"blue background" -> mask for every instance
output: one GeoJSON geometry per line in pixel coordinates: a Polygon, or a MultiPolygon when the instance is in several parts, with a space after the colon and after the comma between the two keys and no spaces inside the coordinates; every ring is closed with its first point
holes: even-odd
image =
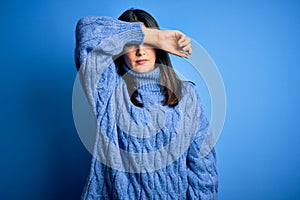
{"type": "MultiPolygon", "coordinates": [[[[250,199],[300,199],[300,158],[299,153],[300,139],[298,126],[300,114],[299,104],[300,30],[300,4],[296,1],[225,1],[227,2],[189,0],[181,1],[168,0],[162,1],[121,1],[113,0],[104,2],[93,0],[28,1],[12,0],[0,5],[1,27],[0,35],[1,53],[1,76],[0,80],[1,94],[0,111],[1,135],[0,156],[1,160],[0,175],[0,199],[79,199],[89,168],[90,156],[78,137],[72,118],[72,89],[76,73],[73,54],[75,43],[75,26],[78,19],[87,15],[107,15],[117,17],[126,9],[133,7],[147,10],[156,18],[162,27],[181,30],[197,41],[206,49],[217,65],[223,78],[227,95],[227,114],[224,128],[216,147],[218,159],[219,183],[219,200],[250,199]]],[[[206,111],[210,112],[209,97],[203,92],[203,99],[206,111]]]]}

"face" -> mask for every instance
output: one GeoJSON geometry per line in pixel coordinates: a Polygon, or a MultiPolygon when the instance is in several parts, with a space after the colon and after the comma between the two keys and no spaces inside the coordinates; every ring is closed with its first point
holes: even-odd
{"type": "Polygon", "coordinates": [[[155,67],[155,62],[156,58],[155,49],[149,46],[145,45],[129,45],[125,46],[125,53],[124,57],[126,65],[129,67],[133,70],[140,73],[148,72],[152,71],[155,67]]]}
{"type": "Polygon", "coordinates": [[[126,65],[136,72],[143,73],[152,71],[155,67],[156,53],[154,48],[150,46],[144,44],[142,45],[126,45],[124,49],[125,53],[124,58],[126,65]]]}

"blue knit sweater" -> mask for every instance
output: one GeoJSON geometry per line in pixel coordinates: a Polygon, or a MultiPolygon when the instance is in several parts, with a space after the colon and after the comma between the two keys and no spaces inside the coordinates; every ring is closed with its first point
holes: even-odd
{"type": "Polygon", "coordinates": [[[128,73],[138,78],[139,90],[138,100],[144,104],[143,108],[135,106],[130,100],[124,79],[119,75],[112,57],[121,53],[125,44],[142,44],[144,36],[140,22],[131,23],[125,22],[109,17],[85,17],[78,21],[76,29],[76,40],[75,59],[77,67],[80,67],[79,73],[84,91],[97,119],[97,134],[90,172],[81,199],[213,199],[217,199],[218,180],[217,176],[215,150],[213,149],[204,157],[199,156],[200,148],[207,134],[208,122],[204,114],[199,97],[193,85],[189,82],[183,82],[182,98],[176,107],[163,106],[161,102],[164,98],[160,90],[160,67],[156,67],[153,71],[145,73],[137,73],[124,66],[128,73]]]}

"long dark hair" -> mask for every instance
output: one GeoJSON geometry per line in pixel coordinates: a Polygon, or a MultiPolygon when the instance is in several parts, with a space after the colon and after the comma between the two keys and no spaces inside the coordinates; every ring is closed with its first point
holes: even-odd
{"type": "MultiPolygon", "coordinates": [[[[160,49],[156,49],[156,62],[155,60],[156,67],[160,67],[160,83],[161,91],[166,98],[162,101],[163,105],[176,106],[181,99],[182,81],[179,79],[174,70],[168,53],[160,49]]],[[[127,73],[126,76],[123,76],[126,72],[123,66],[125,63],[123,56],[120,56],[114,60],[120,74],[125,80],[130,98],[133,104],[140,107],[143,107],[143,104],[136,99],[138,95],[138,82],[136,77],[132,76],[127,73]]],[[[139,9],[129,9],[124,12],[118,19],[122,21],[131,22],[142,22],[148,28],[160,29],[156,21],[150,14],[143,10],[139,9]]]]}

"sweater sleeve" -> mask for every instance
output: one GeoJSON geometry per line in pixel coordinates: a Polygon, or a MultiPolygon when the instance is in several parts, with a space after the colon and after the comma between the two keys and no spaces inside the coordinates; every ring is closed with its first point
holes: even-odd
{"type": "Polygon", "coordinates": [[[218,175],[216,167],[216,154],[214,149],[211,144],[203,144],[203,141],[209,142],[212,141],[206,138],[211,136],[208,130],[209,124],[205,115],[204,114],[202,106],[198,94],[196,94],[198,99],[201,114],[200,115],[200,120],[199,127],[197,131],[194,139],[191,145],[188,150],[187,159],[188,176],[188,180],[187,199],[215,200],[217,199],[218,185],[218,175]],[[211,149],[207,155],[203,156],[200,154],[201,146],[204,145],[211,149]]]}
{"type": "Polygon", "coordinates": [[[75,58],[75,62],[80,78],[81,83],[88,99],[89,103],[92,105],[93,111],[95,111],[96,93],[97,85],[101,77],[102,83],[113,87],[115,76],[117,76],[116,69],[113,61],[113,57],[121,53],[126,44],[142,44],[144,38],[144,34],[142,30],[142,23],[138,22],[132,22],[132,23],[121,21],[111,17],[105,16],[88,16],[79,20],[76,26],[76,39],[75,58]]]}

